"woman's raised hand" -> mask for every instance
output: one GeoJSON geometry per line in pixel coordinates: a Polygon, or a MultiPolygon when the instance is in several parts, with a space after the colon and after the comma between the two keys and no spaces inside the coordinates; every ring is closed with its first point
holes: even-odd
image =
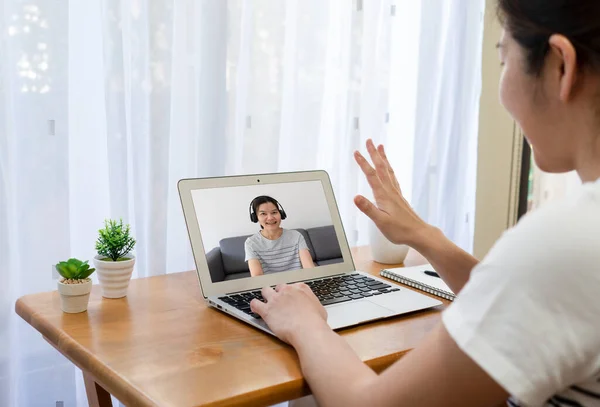
{"type": "Polygon", "coordinates": [[[375,168],[357,151],[354,155],[356,161],[365,175],[373,193],[375,205],[366,198],[360,195],[356,196],[354,200],[356,206],[374,222],[387,239],[396,244],[410,244],[416,239],[418,234],[430,226],[418,216],[403,196],[399,183],[387,158],[383,144],[376,148],[370,138],[365,145],[375,168]]]}

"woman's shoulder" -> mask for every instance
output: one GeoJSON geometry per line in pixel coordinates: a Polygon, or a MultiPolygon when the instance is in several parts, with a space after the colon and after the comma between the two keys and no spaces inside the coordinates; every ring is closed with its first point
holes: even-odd
{"type": "Polygon", "coordinates": [[[524,268],[530,270],[537,270],[544,274],[548,277],[553,271],[562,272],[572,268],[586,269],[592,272],[600,261],[600,252],[598,245],[600,234],[600,199],[594,199],[583,189],[582,193],[566,199],[550,203],[525,215],[514,227],[506,231],[500,238],[486,257],[484,263],[492,263],[503,264],[505,269],[512,269],[516,273],[522,272],[524,268]]]}
{"type": "Polygon", "coordinates": [[[245,243],[246,245],[249,244],[256,243],[256,242],[261,240],[261,236],[260,231],[249,236],[245,239],[245,243]]]}
{"type": "Polygon", "coordinates": [[[540,242],[544,242],[549,244],[556,243],[563,244],[567,241],[573,243],[581,244],[589,240],[596,240],[600,226],[600,196],[589,195],[589,190],[582,188],[579,193],[571,197],[549,203],[527,214],[510,230],[513,235],[532,237],[538,238],[540,242]]]}
{"type": "Polygon", "coordinates": [[[292,229],[285,229],[284,227],[283,232],[283,236],[284,234],[287,239],[299,239],[303,236],[302,235],[298,230],[292,229]]]}

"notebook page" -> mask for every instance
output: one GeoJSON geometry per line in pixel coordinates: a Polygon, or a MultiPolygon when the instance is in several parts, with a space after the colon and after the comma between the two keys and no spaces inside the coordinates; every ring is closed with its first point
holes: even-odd
{"type": "Polygon", "coordinates": [[[435,271],[430,264],[417,266],[386,269],[385,270],[389,273],[409,279],[435,288],[442,291],[453,293],[446,283],[440,278],[427,275],[423,271],[435,271]]]}

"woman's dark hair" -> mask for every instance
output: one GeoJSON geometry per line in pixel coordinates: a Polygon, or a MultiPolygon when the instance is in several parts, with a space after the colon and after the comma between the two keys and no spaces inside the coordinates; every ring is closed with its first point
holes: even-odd
{"type": "Polygon", "coordinates": [[[273,198],[269,196],[263,195],[264,196],[259,196],[255,198],[252,202],[252,210],[255,214],[256,213],[260,205],[267,203],[271,203],[275,205],[278,210],[279,210],[279,205],[278,201],[273,198]]]}
{"type": "Polygon", "coordinates": [[[498,16],[504,27],[526,52],[527,71],[531,74],[538,76],[541,72],[549,49],[549,38],[554,34],[562,34],[572,42],[577,54],[577,61],[580,67],[589,68],[600,71],[600,0],[498,0],[497,9],[498,16]]]}

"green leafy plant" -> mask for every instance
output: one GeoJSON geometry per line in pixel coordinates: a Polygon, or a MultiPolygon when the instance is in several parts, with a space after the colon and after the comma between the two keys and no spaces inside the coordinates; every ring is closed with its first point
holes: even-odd
{"type": "Polygon", "coordinates": [[[105,258],[102,260],[110,259],[113,261],[129,260],[123,256],[125,256],[132,250],[136,243],[135,239],[130,236],[130,225],[124,225],[122,219],[118,222],[114,220],[105,220],[105,227],[99,230],[99,236],[96,245],[96,250],[99,255],[105,258]]]}
{"type": "Polygon", "coordinates": [[[88,278],[95,270],[94,268],[90,268],[88,261],[82,261],[75,258],[71,258],[66,261],[62,261],[55,265],[58,272],[64,279],[71,280],[82,280],[88,278]]]}

